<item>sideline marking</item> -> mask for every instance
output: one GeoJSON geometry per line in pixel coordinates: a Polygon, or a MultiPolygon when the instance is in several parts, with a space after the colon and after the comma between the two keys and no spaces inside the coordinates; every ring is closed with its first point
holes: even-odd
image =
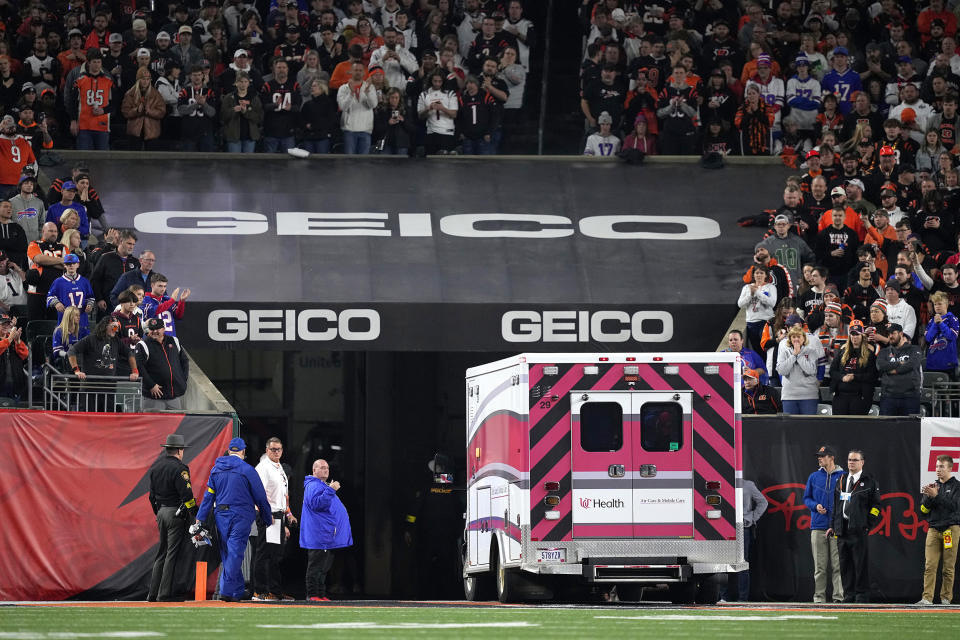
{"type": "Polygon", "coordinates": [[[471,628],[507,628],[540,627],[537,623],[519,622],[487,623],[406,623],[384,624],[372,622],[341,622],[337,623],[320,623],[304,625],[263,624],[257,625],[258,628],[281,629],[369,629],[377,630],[388,629],[448,629],[471,628]]]}
{"type": "Polygon", "coordinates": [[[720,621],[772,621],[795,620],[837,620],[839,616],[803,615],[758,616],[717,615],[651,615],[647,616],[594,616],[595,619],[648,620],[646,621],[673,620],[692,621],[697,620],[720,621]]]}
{"type": "Polygon", "coordinates": [[[105,632],[92,633],[80,632],[0,632],[0,639],[21,640],[43,640],[48,639],[61,640],[68,640],[76,638],[134,638],[157,637],[165,637],[167,634],[151,631],[125,631],[105,632]]]}

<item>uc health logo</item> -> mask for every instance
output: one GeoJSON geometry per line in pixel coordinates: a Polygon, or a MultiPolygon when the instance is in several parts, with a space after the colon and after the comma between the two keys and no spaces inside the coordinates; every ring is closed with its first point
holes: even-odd
{"type": "Polygon", "coordinates": [[[625,506],[625,502],[621,499],[617,498],[608,499],[608,500],[588,498],[580,498],[579,501],[581,508],[585,509],[596,508],[604,509],[609,508],[622,508],[625,506]]]}
{"type": "Polygon", "coordinates": [[[592,499],[586,498],[580,498],[579,503],[580,501],[580,506],[585,509],[589,509],[591,507],[592,503],[592,499]]]}

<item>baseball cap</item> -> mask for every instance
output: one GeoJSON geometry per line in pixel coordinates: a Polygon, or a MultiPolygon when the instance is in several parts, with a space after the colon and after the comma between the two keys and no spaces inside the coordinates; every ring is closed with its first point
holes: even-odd
{"type": "Polygon", "coordinates": [[[899,56],[896,61],[896,63],[900,64],[901,63],[912,63],[912,59],[910,56],[902,55],[904,56],[899,56]]]}
{"type": "Polygon", "coordinates": [[[791,221],[790,217],[784,214],[780,214],[775,217],[774,222],[775,224],[780,223],[786,223],[790,225],[791,221]]]}
{"type": "Polygon", "coordinates": [[[744,377],[750,377],[759,380],[760,376],[760,371],[756,369],[751,369],[747,368],[743,372],[744,377]]]}
{"type": "Polygon", "coordinates": [[[234,54],[233,58],[244,57],[249,57],[249,55],[247,51],[243,49],[238,49],[234,54]]]}
{"type": "Polygon", "coordinates": [[[808,65],[809,67],[810,62],[806,55],[800,54],[795,59],[795,65],[799,66],[800,65],[808,65]]]}
{"type": "Polygon", "coordinates": [[[833,295],[839,298],[839,293],[837,285],[831,283],[825,286],[824,296],[829,295],[833,295]]]}
{"type": "Polygon", "coordinates": [[[879,153],[880,156],[894,156],[895,152],[893,148],[888,145],[885,145],[880,148],[879,153]]]}
{"type": "Polygon", "coordinates": [[[897,323],[890,323],[887,327],[888,331],[892,332],[893,331],[903,332],[903,326],[897,323]]]}
{"type": "Polygon", "coordinates": [[[611,115],[608,112],[604,111],[599,116],[597,120],[598,124],[612,124],[613,120],[611,115]]]}
{"type": "Polygon", "coordinates": [[[808,151],[805,157],[807,159],[814,157],[815,157],[819,158],[820,156],[819,150],[815,149],[810,149],[812,150],[808,151]]]}
{"type": "Polygon", "coordinates": [[[64,256],[63,260],[64,264],[68,264],[77,263],[80,261],[78,256],[74,254],[69,254],[64,256]]]}
{"type": "Polygon", "coordinates": [[[849,56],[849,54],[848,50],[844,47],[840,46],[841,47],[836,47],[833,51],[834,56],[838,55],[849,56]]]}
{"type": "Polygon", "coordinates": [[[932,20],[930,25],[931,27],[936,26],[943,28],[945,27],[945,22],[942,18],[936,18],[932,20]]]}
{"type": "Polygon", "coordinates": [[[824,445],[819,448],[816,453],[816,457],[825,456],[831,456],[836,457],[836,453],[833,447],[829,445],[824,445]]]}
{"type": "Polygon", "coordinates": [[[165,328],[164,321],[160,318],[155,317],[149,318],[146,322],[146,328],[151,331],[165,328]]]}
{"type": "Polygon", "coordinates": [[[113,33],[109,36],[108,41],[110,43],[123,43],[123,36],[119,33],[113,33]]]}
{"type": "Polygon", "coordinates": [[[797,314],[790,314],[785,321],[785,325],[788,327],[803,324],[803,319],[797,314]]]}
{"type": "Polygon", "coordinates": [[[852,335],[862,334],[864,330],[864,325],[862,321],[858,320],[852,320],[849,325],[849,333],[852,335]]]}
{"type": "Polygon", "coordinates": [[[193,31],[192,27],[188,25],[182,25],[178,30],[178,35],[186,33],[188,33],[192,35],[193,31]]]}
{"type": "Polygon", "coordinates": [[[237,452],[246,450],[246,443],[242,438],[238,437],[232,439],[229,443],[228,448],[230,451],[237,452]]]}
{"type": "Polygon", "coordinates": [[[21,93],[35,92],[36,90],[35,85],[30,82],[24,82],[21,88],[21,93]]]}
{"type": "Polygon", "coordinates": [[[68,33],[68,38],[71,37],[76,36],[83,37],[83,33],[80,29],[74,28],[75,29],[71,29],[68,33]]]}
{"type": "Polygon", "coordinates": [[[861,191],[865,191],[865,186],[861,180],[856,178],[847,181],[847,186],[854,186],[858,187],[861,191]]]}
{"type": "Polygon", "coordinates": [[[157,41],[166,40],[168,41],[172,39],[171,38],[170,34],[165,31],[161,31],[157,34],[156,39],[157,41]]]}
{"type": "Polygon", "coordinates": [[[830,302],[825,305],[825,313],[833,313],[837,315],[842,315],[842,309],[840,304],[835,302],[830,302]]]}
{"type": "Polygon", "coordinates": [[[72,190],[77,191],[77,185],[73,181],[69,180],[68,181],[64,181],[62,185],[61,190],[72,190]]]}
{"type": "Polygon", "coordinates": [[[132,29],[146,29],[147,27],[145,20],[139,18],[132,21],[132,29]]]}
{"type": "Polygon", "coordinates": [[[149,49],[143,48],[139,48],[136,53],[136,57],[138,57],[145,56],[149,58],[151,55],[151,51],[150,53],[149,49]]]}
{"type": "Polygon", "coordinates": [[[844,196],[847,194],[842,186],[836,186],[831,190],[830,195],[833,196],[844,196]]]}

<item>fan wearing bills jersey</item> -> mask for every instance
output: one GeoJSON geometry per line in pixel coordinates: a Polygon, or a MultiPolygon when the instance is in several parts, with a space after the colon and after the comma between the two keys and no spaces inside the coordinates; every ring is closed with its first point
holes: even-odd
{"type": "Polygon", "coordinates": [[[140,305],[143,312],[143,318],[145,323],[151,318],[160,318],[164,323],[166,334],[176,338],[175,321],[183,318],[185,307],[185,301],[191,293],[190,289],[184,289],[182,294],[180,288],[176,288],[171,296],[166,295],[168,280],[163,274],[155,273],[150,276],[151,291],[145,295],[140,305]]]}
{"type": "Polygon", "coordinates": [[[57,311],[57,324],[61,323],[64,310],[70,305],[81,309],[79,335],[81,339],[89,334],[89,320],[87,315],[93,308],[95,300],[92,286],[88,280],[77,273],[79,268],[79,258],[73,254],[69,254],[63,257],[64,268],[66,273],[58,278],[51,284],[47,296],[47,307],[54,307],[57,311]]]}

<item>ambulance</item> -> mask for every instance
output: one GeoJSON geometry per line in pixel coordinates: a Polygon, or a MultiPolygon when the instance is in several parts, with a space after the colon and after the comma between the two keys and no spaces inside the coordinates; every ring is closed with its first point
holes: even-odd
{"type": "Polygon", "coordinates": [[[639,599],[642,587],[666,585],[674,603],[715,603],[720,577],[748,568],[743,551],[740,355],[733,353],[621,354],[538,354],[528,353],[471,368],[466,371],[467,513],[462,552],[464,593],[468,601],[496,596],[501,602],[553,598],[568,588],[597,591],[616,585],[620,600],[639,599]]]}

